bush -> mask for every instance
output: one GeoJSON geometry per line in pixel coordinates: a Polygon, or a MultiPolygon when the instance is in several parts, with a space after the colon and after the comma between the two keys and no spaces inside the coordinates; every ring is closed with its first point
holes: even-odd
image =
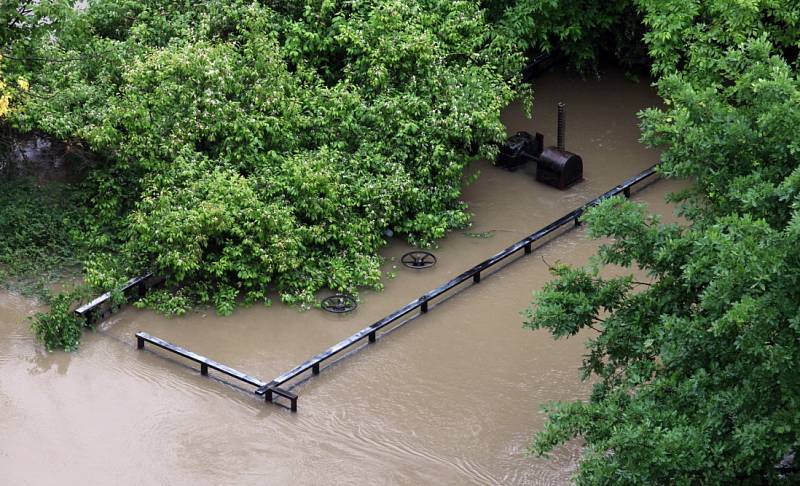
{"type": "Polygon", "coordinates": [[[56,43],[42,42],[36,58],[65,57],[74,61],[28,66],[32,91],[59,93],[49,98],[30,96],[12,120],[23,128],[36,128],[65,139],[76,139],[110,160],[90,174],[84,205],[92,210],[86,237],[96,250],[87,263],[89,284],[100,285],[147,268],[167,277],[169,289],[186,288],[185,296],[200,297],[228,314],[236,297],[252,303],[276,288],[284,301],[308,306],[321,288],[355,292],[360,287],[381,288],[380,251],[387,227],[418,245],[429,245],[450,230],[468,225],[466,207],[460,200],[463,173],[478,146],[486,157],[506,134],[498,114],[516,94],[514,81],[523,59],[515,50],[499,53],[492,48],[491,31],[476,1],[436,0],[350,2],[306,0],[274,9],[255,2],[127,2],[102,0],[61,19],[56,43]]]}
{"type": "Polygon", "coordinates": [[[31,327],[37,339],[45,345],[48,351],[56,350],[73,351],[78,347],[85,321],[73,312],[74,306],[80,299],[80,292],[74,291],[60,294],[52,298],[49,303],[50,309],[46,312],[36,314],[32,319],[31,327]]]}
{"type": "Polygon", "coordinates": [[[86,256],[85,245],[81,240],[80,224],[86,212],[74,201],[74,191],[71,187],[56,183],[40,185],[24,179],[0,180],[0,284],[23,291],[27,294],[37,294],[43,298],[47,293],[47,284],[71,272],[77,273],[81,261],[86,256]]]}

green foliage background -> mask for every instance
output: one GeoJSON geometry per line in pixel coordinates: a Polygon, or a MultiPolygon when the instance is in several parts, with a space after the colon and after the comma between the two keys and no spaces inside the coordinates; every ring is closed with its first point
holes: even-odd
{"type": "Polygon", "coordinates": [[[48,296],[47,285],[51,281],[79,271],[82,260],[87,256],[79,227],[75,226],[86,215],[81,207],[70,199],[72,194],[69,188],[54,184],[38,185],[26,180],[13,179],[0,182],[0,240],[0,282],[30,295],[48,296]]]}
{"type": "Polygon", "coordinates": [[[666,109],[647,109],[642,115],[644,141],[664,149],[660,171],[666,176],[692,179],[691,189],[673,196],[688,224],[663,225],[640,205],[618,199],[607,200],[587,215],[592,237],[612,237],[613,243],[602,246],[595,264],[585,268],[555,267],[556,279],[546,286],[526,313],[526,327],[549,329],[557,339],[591,329],[582,374],[597,381],[589,400],[548,406],[550,421],[531,446],[532,452],[545,453],[575,436],[585,439],[586,450],[576,478],[578,484],[756,484],[793,482],[797,474],[787,476],[775,467],[800,441],[800,383],[795,368],[800,359],[800,260],[796,257],[800,234],[800,149],[797,128],[800,115],[800,82],[796,73],[800,40],[800,6],[795,2],[659,1],[637,0],[649,30],[646,37],[666,109]],[[642,269],[648,275],[647,282],[635,282],[633,277],[603,278],[598,271],[603,264],[642,269]]]}

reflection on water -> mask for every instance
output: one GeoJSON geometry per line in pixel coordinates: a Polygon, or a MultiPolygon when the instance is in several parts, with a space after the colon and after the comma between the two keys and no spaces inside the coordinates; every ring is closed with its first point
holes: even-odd
{"type": "MultiPolygon", "coordinates": [[[[578,442],[556,452],[551,460],[528,458],[524,452],[531,436],[545,421],[539,407],[545,402],[586,397],[590,386],[579,382],[577,370],[583,351],[582,338],[554,341],[545,333],[522,330],[519,312],[528,305],[532,292],[550,279],[543,259],[583,265],[596,247],[578,228],[459,294],[368,348],[342,361],[295,389],[300,395],[298,415],[265,404],[237,387],[200,376],[195,368],[157,352],[136,352],[133,334],[141,329],[267,381],[271,378],[399,307],[655,162],[658,155],[639,146],[635,112],[658,101],[649,87],[626,82],[621,74],[613,72],[601,81],[581,81],[553,73],[538,84],[534,123],[523,118],[517,103],[503,113],[510,134],[522,129],[544,132],[549,145],[555,138],[555,103],[562,99],[569,104],[568,147],[584,157],[586,181],[563,193],[535,182],[531,167],[510,173],[476,161],[481,177],[463,194],[475,215],[473,229],[449,235],[436,251],[439,261],[435,268],[416,272],[397,264],[409,247],[398,241],[385,248],[386,269],[398,273],[382,293],[366,292],[356,313],[338,317],[315,310],[303,313],[278,304],[269,309],[258,306],[239,310],[228,319],[203,311],[183,318],[169,319],[133,308],[115,316],[94,333],[87,333],[77,354],[42,354],[31,337],[24,318],[36,310],[32,304],[10,295],[0,297],[0,465],[5,484],[283,484],[565,484],[581,454],[578,442]]],[[[680,185],[661,181],[634,196],[666,213],[662,195],[680,185]]]]}
{"type": "Polygon", "coordinates": [[[38,347],[32,355],[24,358],[30,365],[27,372],[32,375],[40,375],[51,371],[60,375],[66,375],[69,369],[73,356],[67,353],[48,353],[42,347],[38,347]]]}

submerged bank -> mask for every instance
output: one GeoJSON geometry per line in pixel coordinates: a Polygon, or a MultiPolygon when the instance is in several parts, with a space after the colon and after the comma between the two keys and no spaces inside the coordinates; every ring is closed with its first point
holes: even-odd
{"type": "MultiPolygon", "coordinates": [[[[481,177],[463,195],[475,214],[473,229],[449,235],[436,251],[440,264],[426,272],[402,269],[398,259],[409,247],[397,241],[385,249],[386,269],[398,273],[381,294],[365,293],[357,313],[336,317],[317,311],[302,313],[285,306],[243,308],[229,319],[201,313],[170,320],[146,311],[127,310],[104,323],[98,332],[89,334],[77,355],[39,353],[22,321],[34,308],[26,301],[5,295],[0,302],[0,345],[0,402],[8,412],[0,420],[0,467],[13,484],[44,484],[56,477],[64,484],[95,482],[151,484],[173,484],[244,484],[281,482],[359,484],[365,481],[407,484],[434,483],[566,483],[579,454],[577,447],[561,451],[554,462],[524,458],[524,445],[544,421],[537,410],[544,401],[584,397],[589,387],[578,382],[577,369],[583,349],[580,338],[555,343],[546,333],[522,331],[519,313],[530,301],[530,292],[550,279],[544,260],[582,264],[597,246],[584,238],[583,230],[575,230],[453,298],[445,306],[397,331],[396,335],[351,358],[302,387],[302,413],[295,416],[265,405],[231,386],[207,380],[185,366],[155,354],[133,352],[133,332],[144,330],[262,378],[269,378],[378,318],[655,162],[657,155],[639,145],[635,111],[658,102],[650,87],[626,82],[620,73],[610,73],[601,81],[581,81],[552,73],[538,83],[534,122],[525,119],[514,104],[503,115],[510,134],[522,129],[544,132],[549,144],[555,136],[555,102],[566,100],[570,113],[567,147],[585,158],[585,182],[564,193],[535,182],[528,168],[512,174],[477,162],[481,177]],[[53,459],[45,468],[36,459],[43,456],[53,459]]],[[[662,181],[633,197],[651,204],[653,211],[668,213],[662,197],[677,185],[662,181]]]]}

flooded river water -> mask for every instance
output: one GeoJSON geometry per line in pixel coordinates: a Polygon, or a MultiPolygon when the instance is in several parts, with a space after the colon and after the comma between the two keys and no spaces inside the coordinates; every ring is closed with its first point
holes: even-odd
{"type": "MultiPolygon", "coordinates": [[[[522,330],[520,313],[530,302],[532,292],[550,279],[544,260],[584,264],[597,246],[579,229],[568,232],[448,300],[294,389],[301,396],[297,415],[258,400],[251,393],[214,378],[201,377],[195,369],[158,351],[136,352],[133,334],[140,329],[267,381],[440,284],[656,162],[657,154],[639,145],[636,111],[659,102],[649,85],[626,82],[621,74],[612,71],[599,81],[583,81],[559,74],[548,74],[537,83],[534,121],[525,119],[515,104],[503,114],[510,134],[522,129],[544,132],[547,144],[554,144],[556,102],[563,99],[568,105],[567,149],[583,155],[586,180],[564,193],[536,183],[529,168],[510,173],[478,161],[481,177],[463,193],[475,214],[472,235],[459,231],[448,236],[435,251],[440,260],[432,270],[416,271],[399,266],[399,258],[409,247],[397,241],[385,249],[386,269],[398,273],[382,293],[364,293],[358,311],[341,317],[314,310],[303,312],[280,305],[241,309],[227,319],[208,311],[170,320],[148,311],[125,310],[86,334],[77,354],[46,353],[34,342],[25,319],[37,309],[33,303],[14,295],[0,294],[0,485],[80,484],[195,485],[254,484],[568,484],[579,455],[579,443],[556,452],[550,461],[528,457],[523,453],[531,437],[545,422],[539,407],[545,402],[586,397],[590,387],[580,382],[578,372],[585,336],[555,342],[547,333],[522,330]]],[[[679,186],[662,180],[633,195],[657,212],[668,213],[663,196],[679,186]]]]}

